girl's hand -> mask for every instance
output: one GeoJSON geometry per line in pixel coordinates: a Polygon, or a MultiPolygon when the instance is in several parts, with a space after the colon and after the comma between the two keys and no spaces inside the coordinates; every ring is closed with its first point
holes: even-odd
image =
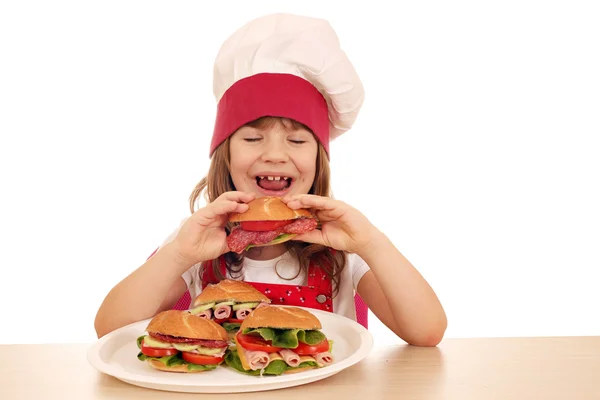
{"type": "Polygon", "coordinates": [[[256,195],[237,191],[225,192],[213,202],[195,212],[182,226],[174,240],[175,247],[178,255],[190,266],[203,261],[214,259],[223,254],[229,250],[226,239],[226,232],[224,228],[228,221],[229,213],[239,213],[247,211],[248,207],[246,203],[254,199],[256,195]]]}
{"type": "Polygon", "coordinates": [[[312,209],[322,225],[321,230],[316,229],[310,232],[296,236],[294,240],[302,241],[324,245],[342,251],[359,254],[370,249],[377,240],[379,232],[363,214],[346,203],[326,197],[305,194],[281,198],[291,209],[305,208],[312,209]]]}

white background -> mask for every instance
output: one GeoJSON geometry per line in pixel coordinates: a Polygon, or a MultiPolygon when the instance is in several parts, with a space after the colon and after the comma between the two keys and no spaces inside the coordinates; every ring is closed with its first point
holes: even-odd
{"type": "MultiPolygon", "coordinates": [[[[594,1],[413,2],[404,3],[311,1],[293,2],[253,2],[146,1],[73,1],[3,2],[0,8],[0,190],[0,302],[2,309],[0,343],[89,342],[95,340],[93,321],[98,307],[111,287],[140,265],[188,213],[187,199],[196,182],[207,172],[209,143],[216,109],[212,91],[212,62],[222,41],[243,23],[265,13],[286,11],[329,19],[365,84],[367,99],[353,131],[332,144],[333,185],[336,197],[357,207],[388,235],[434,287],[449,316],[448,337],[600,334],[598,271],[600,264],[600,145],[600,12],[594,1]]],[[[379,323],[370,319],[376,340],[395,340],[379,323]]]]}

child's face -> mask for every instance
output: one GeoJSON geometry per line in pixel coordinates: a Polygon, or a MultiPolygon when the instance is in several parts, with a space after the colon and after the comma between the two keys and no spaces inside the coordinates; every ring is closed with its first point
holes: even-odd
{"type": "Polygon", "coordinates": [[[245,125],[230,137],[230,172],[236,190],[255,194],[259,197],[264,196],[282,196],[290,194],[303,194],[308,193],[313,183],[315,175],[318,144],[312,133],[305,129],[294,129],[289,121],[277,122],[266,128],[256,128],[245,125]]]}

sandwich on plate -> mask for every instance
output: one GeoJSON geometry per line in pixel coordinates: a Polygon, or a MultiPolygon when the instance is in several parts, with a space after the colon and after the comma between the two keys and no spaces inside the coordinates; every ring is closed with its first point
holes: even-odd
{"type": "Polygon", "coordinates": [[[230,215],[229,222],[238,223],[231,231],[227,238],[227,242],[231,251],[239,253],[257,246],[267,246],[282,243],[292,239],[298,234],[306,233],[317,228],[318,222],[315,215],[305,209],[292,210],[279,197],[266,196],[257,198],[248,203],[249,209],[243,213],[234,213],[230,215]]]}
{"type": "Polygon", "coordinates": [[[146,329],[147,335],[140,336],[137,340],[139,350],[138,359],[159,370],[171,372],[182,372],[187,373],[208,371],[216,369],[223,361],[228,345],[228,336],[224,328],[213,321],[201,318],[186,311],[176,310],[168,310],[157,314],[149,323],[146,329]]]}
{"type": "Polygon", "coordinates": [[[246,282],[228,279],[223,280],[216,284],[207,285],[195,300],[189,312],[200,317],[213,320],[229,332],[234,333],[238,331],[241,324],[253,310],[265,304],[269,304],[272,301],[262,293],[246,282]]]}
{"type": "Polygon", "coordinates": [[[303,308],[269,305],[256,310],[245,319],[235,337],[235,347],[231,348],[227,354],[225,360],[226,364],[239,372],[254,375],[277,375],[300,372],[310,369],[325,367],[333,363],[333,358],[331,350],[332,343],[321,330],[322,326],[318,318],[303,308]]]}

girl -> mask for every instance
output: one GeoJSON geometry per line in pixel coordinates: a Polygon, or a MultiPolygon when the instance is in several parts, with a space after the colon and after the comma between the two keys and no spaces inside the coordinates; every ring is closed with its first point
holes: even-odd
{"type": "Polygon", "coordinates": [[[211,163],[208,175],[198,183],[190,198],[191,215],[165,242],[154,255],[110,291],[97,313],[95,327],[99,337],[127,324],[152,317],[161,311],[172,308],[188,289],[193,300],[207,284],[226,277],[245,280],[264,292],[275,303],[319,308],[355,319],[354,294],[358,293],[376,316],[401,339],[412,345],[435,346],[440,342],[446,329],[446,315],[433,290],[386,236],[356,209],[331,197],[329,177],[329,142],[352,127],[363,101],[363,87],[354,69],[340,48],[336,34],[326,21],[286,14],[275,14],[256,19],[235,32],[222,46],[215,62],[214,87],[217,103],[217,115],[210,149],[211,163]],[[230,213],[246,211],[248,202],[258,196],[279,196],[291,209],[306,208],[314,212],[322,224],[321,228],[298,236],[293,241],[265,247],[254,247],[240,255],[229,251],[226,238],[231,228],[227,218],[230,213]],[[196,203],[203,192],[208,206],[195,210],[196,203]]]}

